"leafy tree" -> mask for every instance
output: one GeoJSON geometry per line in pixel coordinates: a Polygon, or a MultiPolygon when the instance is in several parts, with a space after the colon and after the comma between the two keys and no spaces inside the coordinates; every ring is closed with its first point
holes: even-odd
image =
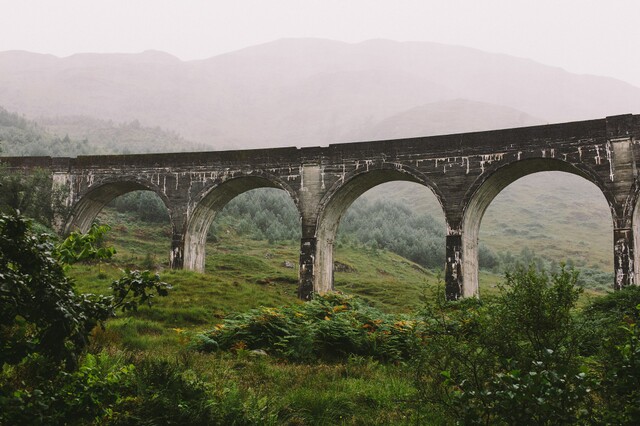
{"type": "Polygon", "coordinates": [[[600,368],[601,380],[598,392],[602,402],[602,411],[603,423],[610,424],[636,425],[640,423],[640,332],[637,322],[631,320],[628,324],[618,326],[623,337],[619,339],[606,339],[603,348],[603,352],[600,358],[600,368]]]}
{"type": "Polygon", "coordinates": [[[0,332],[1,337],[0,363],[16,363],[30,353],[40,353],[56,362],[65,361],[68,367],[75,365],[76,357],[86,345],[89,332],[99,321],[103,321],[112,315],[109,301],[100,296],[88,295],[78,295],[74,292],[72,280],[65,276],[63,267],[54,256],[55,247],[47,235],[35,235],[30,232],[30,221],[17,216],[1,215],[0,222],[0,332]]]}
{"type": "Polygon", "coordinates": [[[142,220],[146,222],[159,223],[165,223],[169,221],[169,215],[166,207],[160,198],[152,192],[148,191],[133,191],[116,198],[109,205],[115,207],[118,212],[133,212],[142,220]]]}
{"type": "Polygon", "coordinates": [[[72,264],[78,262],[89,262],[111,258],[116,252],[113,247],[104,247],[104,241],[105,235],[111,228],[107,225],[99,225],[94,223],[86,234],[78,232],[72,232],[62,243],[57,246],[57,255],[60,261],[65,264],[72,264]]]}
{"type": "Polygon", "coordinates": [[[8,213],[16,212],[32,218],[44,225],[51,226],[55,216],[64,216],[66,212],[64,188],[54,188],[50,173],[42,169],[38,169],[25,173],[10,171],[5,166],[0,166],[0,186],[2,190],[0,194],[0,212],[8,213]]]}
{"type": "MultiPolygon", "coordinates": [[[[112,283],[113,296],[100,296],[88,294],[77,294],[74,290],[73,282],[66,276],[61,258],[70,262],[113,254],[110,250],[102,251],[93,247],[97,239],[84,236],[73,238],[73,242],[66,241],[56,248],[47,234],[36,235],[31,230],[31,221],[16,215],[0,215],[0,337],[0,364],[15,364],[30,354],[41,354],[56,364],[63,361],[68,369],[76,365],[77,357],[86,346],[89,333],[98,324],[115,315],[116,309],[129,310],[136,309],[140,303],[150,303],[155,294],[166,296],[171,286],[160,281],[159,277],[146,271],[125,271],[125,276],[112,283]]],[[[94,231],[102,232],[97,226],[94,231]]]]}
{"type": "Polygon", "coordinates": [[[586,372],[579,352],[580,346],[578,326],[572,311],[575,307],[581,290],[576,286],[577,274],[563,269],[557,274],[548,275],[530,268],[518,270],[508,275],[499,297],[481,302],[470,300],[455,302],[440,301],[427,306],[424,312],[425,334],[430,337],[418,355],[419,370],[416,382],[424,400],[462,424],[532,424],[545,425],[587,423],[593,421],[591,389],[596,382],[586,372]]]}

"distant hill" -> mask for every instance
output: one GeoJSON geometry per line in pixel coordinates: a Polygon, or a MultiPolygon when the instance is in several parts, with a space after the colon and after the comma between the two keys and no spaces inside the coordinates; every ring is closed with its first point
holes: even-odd
{"type": "Polygon", "coordinates": [[[447,101],[440,101],[409,109],[381,121],[374,126],[354,131],[353,140],[382,139],[392,139],[435,135],[451,133],[463,133],[492,129],[529,126],[543,124],[544,121],[512,108],[461,99],[447,101]]]}
{"type": "MultiPolygon", "coordinates": [[[[362,138],[375,139],[382,137],[393,121],[405,124],[398,116],[434,103],[459,99],[512,109],[542,122],[558,122],[640,111],[640,89],[615,79],[574,74],[529,60],[462,47],[423,42],[398,42],[375,40],[355,44],[315,39],[284,39],[197,61],[182,61],[166,53],[149,51],[138,54],[79,54],[64,58],[25,52],[0,52],[0,102],[7,108],[33,117],[90,116],[117,122],[139,121],[145,127],[160,126],[215,149],[254,147],[323,145],[362,138]]],[[[495,117],[487,122],[477,121],[477,130],[509,126],[495,117]]],[[[443,125],[437,131],[446,133],[459,130],[443,125]]],[[[472,114],[460,117],[459,121],[474,121],[472,114]]]]}
{"type": "Polygon", "coordinates": [[[0,156],[36,156],[40,155],[61,156],[71,156],[97,154],[115,154],[189,151],[202,150],[203,146],[187,141],[174,132],[169,132],[157,127],[151,128],[141,126],[137,120],[127,123],[116,123],[84,116],[53,118],[42,118],[38,121],[31,120],[0,107],[0,156]]]}

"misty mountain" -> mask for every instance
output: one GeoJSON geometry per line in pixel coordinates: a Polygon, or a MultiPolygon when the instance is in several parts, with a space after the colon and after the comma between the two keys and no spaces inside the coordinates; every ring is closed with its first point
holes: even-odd
{"type": "Polygon", "coordinates": [[[452,133],[461,133],[502,128],[520,127],[544,124],[544,121],[512,108],[481,102],[476,102],[463,99],[435,102],[407,110],[380,121],[375,125],[361,129],[355,132],[352,139],[356,140],[385,139],[394,139],[452,133]]]}
{"type": "Polygon", "coordinates": [[[214,149],[278,146],[309,146],[358,140],[413,136],[430,133],[446,133],[593,118],[640,111],[640,89],[615,79],[574,74],[529,60],[462,47],[423,42],[398,42],[375,40],[355,44],[315,39],[284,39],[197,61],[182,61],[163,52],[149,51],[138,54],[79,54],[64,58],[17,51],[0,52],[0,105],[31,117],[89,116],[120,122],[139,121],[143,127],[160,126],[214,149]]]}
{"type": "MultiPolygon", "coordinates": [[[[397,138],[496,129],[593,118],[640,111],[640,88],[611,78],[575,74],[525,59],[436,43],[375,40],[355,44],[313,39],[284,39],[197,61],[184,61],[162,52],[149,51],[138,54],[79,54],[64,58],[18,51],[0,53],[0,105],[37,120],[12,126],[4,132],[18,139],[26,134],[36,148],[39,132],[46,131],[44,139],[53,141],[51,155],[77,146],[101,153],[110,140],[123,141],[131,152],[167,151],[190,140],[206,145],[206,149],[322,145],[350,141],[397,138]]],[[[557,173],[543,173],[522,179],[506,188],[491,205],[483,222],[480,239],[496,252],[518,253],[525,245],[553,257],[570,256],[598,269],[611,270],[611,220],[606,202],[596,188],[582,180],[557,173]]],[[[431,213],[444,227],[439,205],[429,190],[395,182],[374,188],[364,198],[401,201],[416,211],[431,213]]],[[[43,155],[41,143],[37,152],[43,155]]]]}

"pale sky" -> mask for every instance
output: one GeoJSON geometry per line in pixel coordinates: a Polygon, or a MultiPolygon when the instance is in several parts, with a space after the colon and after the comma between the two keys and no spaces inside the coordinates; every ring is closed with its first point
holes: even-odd
{"type": "Polygon", "coordinates": [[[185,60],[205,58],[237,49],[286,37],[315,37],[350,42],[379,38],[401,41],[429,41],[473,47],[486,51],[528,58],[573,72],[615,77],[640,87],[640,0],[309,0],[0,0],[0,51],[21,50],[65,56],[81,52],[139,52],[150,49],[165,51],[185,60]]]}

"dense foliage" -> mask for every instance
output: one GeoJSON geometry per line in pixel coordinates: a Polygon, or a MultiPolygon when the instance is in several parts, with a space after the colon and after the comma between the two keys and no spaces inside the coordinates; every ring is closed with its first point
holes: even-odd
{"type": "Polygon", "coordinates": [[[64,217],[67,211],[64,188],[54,188],[50,173],[43,170],[37,169],[27,174],[8,172],[5,167],[0,164],[0,206],[0,212],[9,213],[17,212],[33,219],[46,226],[52,226],[56,217],[64,217]]]}
{"type": "Polygon", "coordinates": [[[418,382],[423,399],[439,409],[448,417],[457,419],[464,424],[573,424],[593,419],[591,391],[595,378],[587,375],[579,350],[579,328],[573,313],[580,291],[575,285],[577,274],[563,270],[554,276],[521,269],[509,275],[497,299],[481,302],[470,300],[461,303],[437,302],[428,305],[423,313],[425,320],[425,331],[428,340],[419,356],[418,382]]]}
{"type": "MultiPolygon", "coordinates": [[[[640,335],[637,326],[640,291],[634,287],[599,298],[580,309],[576,307],[581,292],[576,273],[560,268],[552,275],[532,269],[516,269],[507,276],[497,296],[446,302],[440,292],[425,295],[423,308],[408,315],[385,313],[354,297],[332,293],[308,303],[257,309],[228,316],[207,333],[191,333],[175,328],[178,350],[175,357],[157,356],[158,346],[147,354],[106,344],[114,329],[82,335],[90,343],[90,353],[75,350],[78,368],[62,369],[49,351],[37,350],[39,328],[21,315],[4,325],[1,332],[17,345],[3,347],[3,367],[0,376],[0,424],[66,424],[71,419],[78,424],[312,424],[316,423],[419,424],[635,424],[640,420],[638,382],[640,378],[640,335]],[[319,380],[338,381],[345,389],[341,397],[306,388],[319,380]],[[20,356],[9,357],[23,342],[25,349],[20,356]]],[[[6,298],[14,294],[13,279],[29,280],[48,269],[64,284],[68,296],[76,294],[56,258],[56,249],[43,237],[31,234],[22,220],[2,219],[25,232],[3,229],[2,259],[7,259],[2,284],[3,308],[23,303],[6,298]],[[21,247],[29,247],[27,259],[37,259],[40,248],[50,267],[39,267],[35,273],[26,267],[32,264],[11,253],[21,247]],[[22,235],[26,242],[15,242],[11,235],[22,235]]],[[[159,295],[165,289],[151,273],[133,273],[113,287],[111,307],[118,306],[139,288],[159,295]]],[[[123,327],[130,322],[155,333],[158,325],[126,315],[121,321],[123,327]]],[[[144,297],[125,307],[134,308],[150,299],[144,297]]],[[[71,250],[78,261],[84,250],[71,250]]],[[[11,317],[3,310],[3,320],[11,317]]]]}
{"type": "Polygon", "coordinates": [[[89,154],[92,149],[89,145],[87,140],[77,141],[73,141],[66,135],[62,137],[48,133],[45,129],[41,128],[36,122],[29,120],[15,113],[11,113],[0,106],[0,148],[2,155],[9,156],[43,156],[47,155],[56,156],[66,156],[84,154],[89,154]]]}
{"type": "Polygon", "coordinates": [[[160,281],[159,277],[146,271],[125,271],[125,275],[112,283],[113,297],[75,293],[73,281],[65,275],[64,264],[99,259],[112,256],[113,250],[95,247],[94,243],[100,239],[104,229],[95,226],[87,236],[80,236],[75,233],[62,243],[56,246],[48,234],[36,234],[31,231],[31,222],[17,215],[0,215],[0,334],[2,338],[0,349],[0,363],[16,364],[31,355],[39,354],[56,365],[63,361],[68,369],[76,365],[77,358],[87,345],[89,334],[96,325],[114,316],[116,310],[135,310],[140,303],[150,304],[155,294],[165,297],[170,286],[160,281]]]}
{"type": "Polygon", "coordinates": [[[66,277],[63,267],[55,257],[55,247],[47,235],[35,235],[31,233],[29,222],[19,217],[2,215],[0,219],[0,332],[2,336],[2,345],[0,349],[0,362],[12,364],[17,363],[30,354],[38,353],[50,358],[55,362],[65,361],[68,367],[74,365],[77,355],[86,347],[88,334],[98,322],[106,320],[111,314],[109,303],[102,297],[87,295],[78,295],[74,292],[72,281],[66,277]]]}
{"type": "Polygon", "coordinates": [[[387,314],[368,306],[358,299],[351,296],[332,294],[322,297],[317,297],[308,303],[282,308],[261,308],[237,315],[228,319],[213,330],[198,336],[196,347],[203,351],[239,349],[246,350],[262,350],[274,356],[301,362],[309,362],[319,360],[344,360],[353,355],[366,356],[386,362],[399,362],[408,359],[416,343],[414,329],[416,321],[406,316],[387,314]]]}

